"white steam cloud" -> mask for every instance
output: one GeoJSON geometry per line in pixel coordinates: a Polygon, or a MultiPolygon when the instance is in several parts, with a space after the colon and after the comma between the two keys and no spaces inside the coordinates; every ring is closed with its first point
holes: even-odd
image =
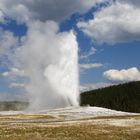
{"type": "MultiPolygon", "coordinates": [[[[74,31],[64,32],[59,32],[59,24],[55,22],[61,21],[74,13],[79,12],[85,12],[99,2],[104,2],[109,0],[59,0],[58,0],[7,0],[0,0],[0,18],[1,22],[5,22],[6,19],[13,19],[20,23],[25,23],[28,29],[27,34],[21,38],[21,42],[16,43],[16,38],[11,34],[6,35],[7,42],[2,43],[3,48],[1,52],[4,52],[12,48],[11,47],[8,42],[14,46],[14,54],[7,54],[12,62],[14,68],[19,71],[16,71],[5,73],[5,77],[10,75],[14,76],[16,75],[21,78],[19,72],[23,71],[23,79],[26,78],[26,83],[19,82],[20,86],[24,87],[29,99],[30,105],[29,109],[36,110],[50,108],[64,107],[72,105],[78,106],[79,90],[78,65],[78,45],[74,31]],[[14,44],[18,46],[16,48],[14,44]],[[19,47],[17,44],[20,44],[19,47]]],[[[14,84],[11,85],[11,87],[19,86],[18,81],[14,80],[14,84]]],[[[89,54],[90,57],[93,54],[89,54]]]]}
{"type": "Polygon", "coordinates": [[[45,22],[45,23],[37,21],[29,25],[29,29],[26,37],[24,38],[23,45],[17,49],[16,53],[15,53],[13,61],[16,67],[24,70],[25,75],[29,78],[29,82],[25,88],[29,95],[30,107],[32,109],[41,109],[50,108],[63,107],[73,105],[78,105],[79,88],[78,85],[78,57],[77,53],[78,46],[75,35],[73,31],[60,33],[58,32],[59,28],[56,22],[50,21],[45,22]]]}

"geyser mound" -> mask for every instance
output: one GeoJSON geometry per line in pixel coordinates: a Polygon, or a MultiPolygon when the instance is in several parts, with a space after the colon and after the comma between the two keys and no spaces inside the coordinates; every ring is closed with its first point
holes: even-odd
{"type": "Polygon", "coordinates": [[[67,32],[59,32],[59,27],[56,23],[52,21],[48,21],[45,23],[37,21],[29,24],[28,27],[28,31],[27,35],[23,38],[22,42],[22,46],[16,50],[14,62],[16,67],[24,70],[25,76],[30,80],[25,86],[25,90],[27,93],[30,105],[28,109],[35,110],[40,110],[50,108],[55,108],[71,106],[77,106],[79,98],[78,65],[78,46],[75,35],[73,31],[67,32]]]}

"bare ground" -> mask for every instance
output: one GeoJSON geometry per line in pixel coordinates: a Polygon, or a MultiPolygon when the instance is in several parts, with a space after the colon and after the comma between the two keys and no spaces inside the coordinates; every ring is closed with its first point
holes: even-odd
{"type": "Polygon", "coordinates": [[[0,115],[0,140],[140,140],[140,115],[124,115],[110,116],[90,117],[92,116],[85,118],[67,119],[65,115],[55,116],[38,114],[34,115],[26,114],[27,115],[22,114],[19,114],[15,115],[0,115]]]}

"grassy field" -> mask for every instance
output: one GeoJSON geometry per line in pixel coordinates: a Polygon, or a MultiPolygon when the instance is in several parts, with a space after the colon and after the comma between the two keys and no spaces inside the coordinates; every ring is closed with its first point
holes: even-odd
{"type": "Polygon", "coordinates": [[[140,140],[140,115],[115,116],[97,117],[93,117],[83,119],[69,120],[65,120],[65,116],[58,116],[56,117],[48,115],[24,115],[20,114],[22,115],[1,115],[0,118],[0,140],[140,140]]]}

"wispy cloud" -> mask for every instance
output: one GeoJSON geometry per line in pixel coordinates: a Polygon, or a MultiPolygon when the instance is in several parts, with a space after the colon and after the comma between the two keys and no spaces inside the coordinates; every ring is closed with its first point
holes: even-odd
{"type": "Polygon", "coordinates": [[[79,64],[80,69],[85,69],[85,70],[89,69],[93,69],[103,67],[103,64],[99,63],[91,63],[87,64],[79,64]]]}
{"type": "Polygon", "coordinates": [[[23,70],[19,70],[18,68],[11,68],[10,71],[3,72],[2,75],[3,76],[9,78],[14,78],[18,76],[22,76],[21,77],[25,75],[23,74],[25,74],[23,70]]]}
{"type": "Polygon", "coordinates": [[[15,46],[17,44],[18,40],[13,34],[13,33],[9,31],[5,31],[1,29],[0,30],[0,55],[7,54],[8,52],[9,50],[10,52],[11,47],[15,46]]]}
{"type": "Polygon", "coordinates": [[[94,48],[94,47],[90,47],[92,48],[88,51],[90,52],[85,53],[80,55],[80,59],[88,59],[88,58],[96,53],[97,49],[94,48]]]}
{"type": "Polygon", "coordinates": [[[5,22],[4,15],[2,11],[0,11],[0,23],[4,23],[5,22]]]}
{"type": "Polygon", "coordinates": [[[102,88],[113,85],[113,83],[112,83],[98,82],[100,83],[95,83],[85,84],[80,86],[80,92],[88,91],[96,89],[102,88]]]}
{"type": "Polygon", "coordinates": [[[25,86],[25,84],[21,83],[10,83],[9,87],[12,88],[24,88],[25,86]]]}

